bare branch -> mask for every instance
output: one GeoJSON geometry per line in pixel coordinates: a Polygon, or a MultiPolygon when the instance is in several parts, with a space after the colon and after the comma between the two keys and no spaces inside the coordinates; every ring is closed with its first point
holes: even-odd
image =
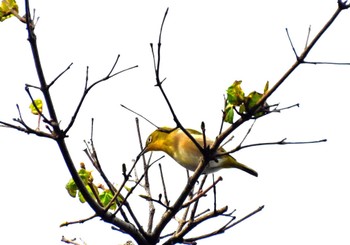
{"type": "Polygon", "coordinates": [[[163,195],[159,194],[158,199],[155,199],[147,195],[141,195],[143,194],[139,195],[139,196],[149,202],[153,202],[157,203],[166,209],[170,209],[171,208],[170,206],[166,204],[161,201],[162,196],[163,195]]]}
{"type": "Polygon", "coordinates": [[[207,148],[206,139],[205,128],[205,124],[202,120],[201,127],[203,138],[203,148],[206,149],[207,148]]]}
{"type": "MultiPolygon", "coordinates": [[[[194,220],[197,216],[198,218],[197,210],[199,202],[199,198],[194,204],[192,208],[190,216],[190,220],[194,220]]],[[[203,187],[206,181],[208,175],[204,175],[204,177],[203,177],[201,182],[198,188],[197,194],[198,193],[202,192],[203,187]]],[[[194,198],[193,197],[193,195],[188,198],[190,199],[194,198]]],[[[199,215],[201,215],[200,213],[199,215]]]]}
{"type": "Polygon", "coordinates": [[[98,216],[95,214],[87,218],[78,220],[76,221],[67,221],[59,225],[61,226],[58,227],[70,226],[68,225],[76,224],[80,224],[85,223],[85,222],[90,220],[98,216]]]}
{"type": "Polygon", "coordinates": [[[193,221],[189,221],[184,229],[180,232],[174,235],[164,243],[164,245],[168,245],[177,243],[178,242],[183,242],[187,243],[192,242],[197,240],[199,239],[184,239],[184,236],[187,234],[197,226],[205,221],[223,214],[227,211],[227,206],[224,207],[213,211],[201,216],[193,221]]]}
{"type": "Polygon", "coordinates": [[[288,39],[290,43],[294,54],[297,60],[299,59],[298,55],[294,47],[293,43],[289,34],[288,28],[285,29],[288,37],[288,39]]]}
{"type": "MultiPolygon", "coordinates": [[[[144,155],[142,155],[143,160],[144,172],[144,188],[148,196],[152,197],[149,179],[148,170],[148,166],[144,155]]],[[[153,221],[155,212],[155,208],[153,202],[151,201],[149,201],[149,215],[147,232],[150,233],[153,227],[153,221]]],[[[135,118],[137,134],[138,134],[139,143],[141,151],[143,150],[143,146],[139,123],[138,118],[135,118]]]]}
{"type": "Polygon", "coordinates": [[[255,210],[244,217],[240,219],[232,224],[225,227],[225,230],[227,230],[231,228],[245,220],[259,212],[264,208],[264,204],[263,206],[261,206],[255,210]]]}
{"type": "Polygon", "coordinates": [[[44,137],[54,139],[54,135],[38,130],[36,130],[28,126],[24,121],[22,117],[20,109],[18,105],[18,103],[16,106],[19,114],[19,118],[14,118],[13,120],[23,126],[25,128],[8,123],[4,122],[0,122],[0,123],[9,128],[12,128],[28,134],[34,134],[40,137],[44,137]]]}
{"type": "Polygon", "coordinates": [[[76,238],[70,239],[68,239],[63,236],[62,235],[61,241],[68,244],[79,245],[85,245],[87,244],[83,241],[82,240],[82,244],[80,244],[80,243],[75,240],[77,240],[76,238]]]}
{"type": "Polygon", "coordinates": [[[149,123],[157,128],[159,128],[158,126],[142,115],[127,107],[122,104],[120,105],[127,110],[128,110],[133,113],[137,115],[138,116],[139,116],[145,120],[149,123]]]}
{"type": "Polygon", "coordinates": [[[48,84],[48,89],[61,77],[64,73],[68,71],[73,64],[72,62],[68,67],[57,76],[52,82],[48,84]]]}
{"type": "Polygon", "coordinates": [[[117,75],[127,71],[139,67],[137,66],[133,66],[122,70],[113,74],[111,74],[113,71],[120,57],[119,54],[115,62],[114,63],[112,68],[107,75],[103,78],[95,82],[89,86],[87,86],[88,84],[88,68],[87,66],[86,77],[85,85],[84,89],[83,94],[70,121],[64,132],[66,135],[70,129],[73,125],[77,116],[86,97],[89,91],[96,85],[104,81],[108,80],[113,77],[117,75]]]}
{"type": "Polygon", "coordinates": [[[183,208],[188,206],[200,199],[202,197],[206,195],[206,193],[217,185],[217,183],[223,180],[221,176],[219,176],[217,180],[213,182],[213,184],[211,185],[206,189],[198,193],[197,194],[194,198],[187,202],[182,205],[183,208]]]}
{"type": "Polygon", "coordinates": [[[217,154],[217,156],[220,156],[230,154],[236,152],[245,148],[260,146],[271,145],[280,145],[299,144],[312,144],[325,142],[328,140],[326,139],[317,140],[309,141],[291,142],[287,142],[286,139],[287,138],[281,139],[283,140],[272,142],[266,142],[250,144],[242,146],[242,145],[237,146],[236,148],[230,151],[228,151],[222,154],[217,154]]]}
{"type": "Polygon", "coordinates": [[[158,44],[157,54],[157,58],[156,60],[155,53],[153,48],[153,44],[151,44],[151,48],[153,59],[155,71],[156,79],[156,85],[160,90],[173,117],[174,122],[175,122],[177,127],[181,129],[191,140],[202,153],[204,153],[203,149],[200,145],[193,137],[182,125],[177,117],[177,116],[162,86],[162,82],[160,78],[160,70],[161,50],[161,40],[163,28],[167,14],[168,14],[168,9],[167,9],[164,15],[162,23],[160,29],[158,44]]]}
{"type": "Polygon", "coordinates": [[[330,62],[324,61],[326,62],[318,61],[317,62],[311,61],[304,61],[303,64],[321,65],[350,65],[350,62],[330,62]]]}
{"type": "Polygon", "coordinates": [[[276,83],[272,88],[263,95],[255,106],[251,110],[246,116],[242,117],[235,122],[221,134],[217,138],[211,147],[212,151],[216,151],[219,147],[225,138],[232,133],[232,132],[246,121],[251,119],[252,115],[253,115],[263,106],[265,102],[277,89],[289,76],[299,65],[305,62],[305,59],[314,46],[325,32],[332,24],[341,12],[343,10],[349,8],[349,4],[340,0],[338,0],[338,8],[324,26],[305,49],[300,56],[298,56],[295,62],[285,73],[276,83]]]}
{"type": "MultiPolygon", "coordinates": [[[[260,206],[260,207],[247,215],[239,220],[232,224],[231,224],[234,219],[235,221],[235,217],[232,217],[228,223],[222,227],[212,232],[199,236],[186,239],[183,240],[187,242],[192,242],[196,241],[210,237],[223,233],[227,230],[240,223],[248,218],[261,211],[264,207],[265,206],[260,206]]],[[[207,219],[212,217],[205,217],[207,219]]]]}
{"type": "Polygon", "coordinates": [[[350,7],[350,3],[346,3],[349,2],[347,0],[341,1],[343,0],[338,0],[338,7],[343,10],[348,9],[350,7]]]}
{"type": "MultiPolygon", "coordinates": [[[[51,125],[53,128],[53,133],[56,136],[55,141],[56,141],[69,171],[78,188],[86,201],[95,212],[99,216],[106,222],[110,223],[124,230],[128,230],[129,235],[133,237],[138,243],[143,244],[149,244],[141,232],[143,230],[137,230],[132,224],[125,222],[118,218],[114,216],[109,212],[106,213],[103,207],[102,207],[95,201],[86,188],[77,171],[75,167],[72,159],[65,142],[65,136],[68,130],[64,131],[61,130],[57,119],[56,113],[51,97],[41,64],[36,40],[36,36],[34,32],[33,26],[31,25],[32,21],[31,17],[29,4],[29,0],[25,0],[25,7],[27,24],[28,36],[28,40],[30,44],[36,69],[38,77],[40,84],[40,88],[43,94],[50,118],[51,125]]],[[[68,129],[72,126],[74,120],[72,120],[71,124],[68,129]]]]}
{"type": "Polygon", "coordinates": [[[308,32],[305,44],[304,50],[307,48],[308,44],[311,31],[311,24],[308,29],[308,32]]]}
{"type": "Polygon", "coordinates": [[[166,187],[163,173],[161,164],[157,165],[159,166],[159,169],[161,177],[162,184],[164,196],[164,199],[167,206],[171,205],[170,204],[170,202],[167,195],[166,187]]]}

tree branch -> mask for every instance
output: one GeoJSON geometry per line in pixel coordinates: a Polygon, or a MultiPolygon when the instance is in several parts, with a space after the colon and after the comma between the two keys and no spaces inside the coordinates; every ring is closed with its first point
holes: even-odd
{"type": "Polygon", "coordinates": [[[98,84],[104,81],[108,80],[113,77],[124,72],[138,67],[137,65],[122,70],[118,72],[114,73],[113,72],[119,59],[120,55],[118,55],[111,69],[106,76],[100,79],[89,86],[88,85],[88,75],[89,67],[87,67],[86,74],[86,78],[84,90],[81,98],[76,108],[75,112],[74,112],[70,121],[64,132],[66,135],[70,129],[73,125],[78,114],[87,95],[92,88],[98,84]]]}
{"type": "Polygon", "coordinates": [[[236,217],[232,217],[230,221],[225,225],[218,229],[212,232],[199,236],[186,239],[184,239],[184,241],[189,243],[217,235],[223,233],[227,230],[240,223],[248,218],[261,211],[264,207],[265,206],[260,206],[260,207],[244,217],[234,223],[230,225],[235,218],[236,217]]]}
{"type": "MultiPolygon", "coordinates": [[[[138,243],[147,245],[149,244],[140,231],[136,229],[134,225],[125,222],[117,218],[109,212],[106,213],[103,207],[98,204],[89,193],[81,179],[75,167],[72,159],[66,145],[65,140],[65,136],[67,131],[63,132],[60,128],[57,118],[55,110],[44,74],[41,64],[36,40],[36,36],[33,29],[32,24],[31,26],[32,21],[30,13],[29,0],[25,0],[26,18],[27,22],[28,40],[30,44],[36,69],[40,85],[40,88],[43,94],[46,104],[48,108],[48,112],[50,116],[51,126],[53,127],[53,131],[57,137],[55,140],[59,148],[68,169],[72,177],[80,191],[83,196],[89,205],[95,212],[99,216],[106,222],[110,223],[124,230],[128,230],[129,235],[133,237],[138,243]]],[[[109,76],[111,77],[119,73],[114,74],[109,76]]]]}
{"type": "Polygon", "coordinates": [[[319,32],[305,49],[299,57],[298,55],[295,62],[285,73],[276,83],[271,89],[264,94],[258,102],[251,110],[246,116],[240,118],[235,122],[228,128],[217,137],[215,141],[211,147],[211,150],[215,152],[220,146],[224,139],[240,126],[246,121],[251,119],[251,118],[256,112],[260,108],[264,105],[265,102],[277,89],[289,76],[300,64],[305,63],[305,60],[309,53],[327,29],[331,26],[334,21],[343,10],[349,8],[349,4],[345,1],[338,0],[338,8],[324,26],[319,32]]]}

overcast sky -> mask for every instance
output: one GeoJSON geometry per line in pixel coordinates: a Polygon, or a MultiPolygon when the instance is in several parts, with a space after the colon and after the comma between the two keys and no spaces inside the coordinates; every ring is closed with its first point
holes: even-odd
{"type": "MultiPolygon", "coordinates": [[[[207,135],[214,138],[219,130],[224,93],[234,80],[243,80],[242,87],[248,93],[253,90],[262,91],[267,80],[272,86],[296,60],[286,34],[287,27],[298,54],[303,50],[310,25],[313,38],[337,9],[336,0],[258,1],[127,1],[54,1],[32,0],[31,6],[40,18],[36,28],[39,49],[47,80],[51,81],[73,61],[73,66],[52,88],[53,97],[62,126],[67,125],[83,90],[86,65],[90,70],[89,78],[91,83],[107,74],[118,54],[122,56],[116,69],[120,70],[135,65],[139,67],[105,82],[91,91],[67,140],[73,157],[77,164],[88,161],[82,150],[90,135],[90,118],[95,117],[95,141],[100,159],[111,180],[117,184],[121,182],[121,164],[126,163],[129,167],[139,151],[138,139],[135,128],[135,116],[119,106],[123,104],[141,113],[159,126],[174,126],[171,115],[155,83],[150,43],[157,43],[160,24],[167,6],[169,10],[163,33],[161,76],[167,78],[163,86],[179,118],[185,127],[199,129],[202,121],[206,123],[207,135]]],[[[239,151],[234,156],[240,161],[255,169],[259,174],[258,179],[237,170],[225,170],[216,174],[225,180],[218,185],[218,206],[229,205],[239,219],[264,204],[264,210],[223,234],[198,243],[201,244],[349,244],[350,238],[348,230],[350,217],[348,140],[349,136],[348,97],[350,66],[304,65],[299,67],[269,99],[268,104],[278,103],[283,107],[299,103],[300,107],[269,115],[257,121],[246,143],[271,142],[286,138],[290,141],[305,141],[327,139],[326,143],[307,145],[266,146],[239,151]]],[[[1,162],[2,168],[0,181],[3,195],[0,203],[1,219],[4,227],[1,240],[6,244],[61,244],[61,236],[82,238],[88,245],[99,244],[112,245],[125,243],[128,237],[114,231],[97,219],[85,224],[59,228],[60,223],[85,218],[93,214],[89,207],[69,197],[64,187],[70,176],[54,142],[1,127],[0,132],[1,162]]],[[[24,89],[24,83],[38,85],[25,26],[14,18],[0,23],[0,61],[1,81],[0,100],[1,105],[0,120],[9,122],[18,117],[16,103],[20,106],[24,119],[34,127],[37,120],[28,109],[30,101],[24,89]]],[[[311,52],[308,61],[350,62],[349,32],[350,12],[344,11],[311,52]]],[[[162,161],[172,201],[185,183],[185,171],[167,156],[162,161]]],[[[233,141],[224,148],[229,149],[238,144],[249,128],[250,122],[237,130],[233,141]]],[[[144,140],[155,128],[141,119],[142,136],[144,140]]],[[[156,196],[159,183],[158,172],[156,167],[150,171],[156,196]]],[[[147,212],[147,203],[135,196],[135,209],[147,212]]],[[[211,223],[199,228],[198,232],[208,231],[217,224],[211,223]]],[[[24,1],[18,1],[21,16],[24,14],[24,1]]],[[[212,209],[211,196],[207,196],[207,204],[212,209]]],[[[41,95],[34,90],[32,95],[38,99],[41,95]]]]}

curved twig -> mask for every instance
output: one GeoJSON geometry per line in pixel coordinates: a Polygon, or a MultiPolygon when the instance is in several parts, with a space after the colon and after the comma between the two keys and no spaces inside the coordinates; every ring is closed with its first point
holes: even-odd
{"type": "Polygon", "coordinates": [[[89,67],[87,67],[86,72],[86,78],[84,90],[81,98],[76,108],[75,112],[74,112],[68,125],[64,131],[65,134],[69,133],[68,132],[74,124],[76,118],[78,114],[87,95],[92,88],[98,84],[104,81],[108,80],[113,77],[124,72],[138,67],[137,65],[124,69],[118,72],[112,74],[119,59],[120,55],[119,54],[113,65],[111,69],[106,76],[101,79],[100,79],[89,86],[87,85],[88,83],[88,75],[89,67]]]}

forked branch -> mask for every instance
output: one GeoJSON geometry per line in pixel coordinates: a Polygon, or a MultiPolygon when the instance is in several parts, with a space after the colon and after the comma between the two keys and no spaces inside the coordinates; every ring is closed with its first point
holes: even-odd
{"type": "Polygon", "coordinates": [[[259,101],[251,110],[249,114],[244,117],[240,118],[218,136],[211,148],[214,151],[219,148],[224,139],[228,137],[231,133],[245,122],[251,119],[254,114],[258,111],[261,106],[262,108],[266,101],[278,88],[294,71],[300,65],[304,63],[309,53],[321,37],[332,24],[338,16],[342,11],[348,9],[350,5],[345,1],[338,0],[338,7],[332,16],[318,33],[311,41],[306,47],[302,53],[297,57],[295,62],[285,73],[275,84],[272,88],[263,95],[259,101]]]}

